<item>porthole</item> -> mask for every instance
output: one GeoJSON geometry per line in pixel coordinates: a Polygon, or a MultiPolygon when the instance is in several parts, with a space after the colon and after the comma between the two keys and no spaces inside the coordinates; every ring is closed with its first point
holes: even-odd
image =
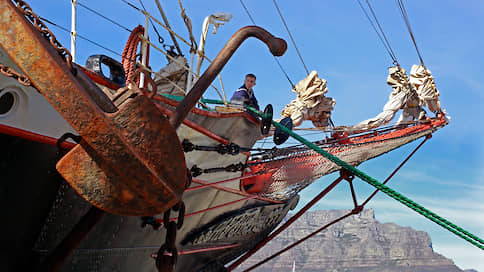
{"type": "Polygon", "coordinates": [[[0,117],[6,116],[7,115],[15,109],[18,103],[18,98],[19,98],[17,93],[10,90],[2,89],[4,90],[0,90],[0,117]]]}

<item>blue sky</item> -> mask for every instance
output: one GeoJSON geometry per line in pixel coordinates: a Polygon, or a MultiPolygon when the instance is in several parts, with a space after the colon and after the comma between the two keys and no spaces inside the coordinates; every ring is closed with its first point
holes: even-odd
{"type": "MultiPolygon", "coordinates": [[[[481,86],[484,40],[484,2],[477,0],[471,1],[430,0],[426,1],[406,1],[407,12],[426,66],[432,71],[441,94],[441,104],[452,118],[451,124],[435,134],[388,185],[435,212],[479,236],[484,238],[484,205],[482,201],[484,193],[484,147],[481,108],[484,104],[484,93],[481,86]]],[[[309,69],[318,71],[320,76],[328,81],[329,96],[337,100],[332,120],[338,125],[353,124],[379,114],[391,90],[386,84],[387,69],[391,64],[391,60],[355,1],[315,1],[277,1],[309,69]]],[[[273,104],[277,115],[294,96],[288,82],[265,47],[254,39],[249,39],[236,52],[221,74],[229,96],[241,83],[246,72],[258,75],[255,91],[261,105],[273,104]]],[[[376,218],[382,222],[392,222],[428,232],[432,236],[434,250],[454,260],[461,269],[474,268],[484,272],[483,252],[386,196],[380,193],[367,207],[375,210],[376,218]]],[[[251,24],[239,1],[210,1],[184,0],[183,4],[192,21],[194,35],[198,41],[203,17],[219,11],[233,13],[232,21],[221,27],[215,35],[209,34],[205,52],[212,60],[228,39],[237,29],[251,24]]],[[[418,59],[395,2],[379,0],[371,2],[400,64],[408,70],[418,59]]],[[[289,42],[288,52],[279,60],[295,84],[306,75],[271,0],[244,0],[257,24],[289,42]]],[[[78,6],[78,33],[115,51],[121,53],[129,33],[78,6]]],[[[143,16],[119,0],[106,0],[102,1],[80,0],[79,2],[101,12],[129,29],[145,22],[143,16]]],[[[362,165],[360,169],[382,181],[419,142],[415,142],[362,165]]],[[[64,27],[70,27],[70,0],[65,0],[28,1],[36,13],[64,27]]],[[[349,189],[342,184],[317,205],[316,209],[350,208],[349,189]]],[[[178,1],[161,1],[175,31],[187,38],[187,31],[180,17],[178,1]]],[[[119,60],[119,57],[78,38],[77,62],[82,65],[90,54],[105,54],[119,60]]],[[[306,202],[335,177],[324,177],[302,192],[302,203],[306,202]]],[[[166,64],[165,58],[152,50],[150,64],[156,71],[166,64]]],[[[67,48],[70,44],[68,34],[52,26],[48,26],[67,48]]],[[[357,185],[360,200],[373,189],[359,181],[357,185]]],[[[159,18],[154,1],[144,0],[144,4],[152,14],[159,18]]],[[[167,44],[171,44],[168,34],[158,27],[167,44]]],[[[206,97],[218,98],[213,90],[208,90],[206,97]]],[[[184,55],[188,55],[188,47],[183,45],[184,55]]],[[[133,4],[140,6],[138,0],[130,0],[133,4]]],[[[152,28],[149,35],[155,35],[152,28]]]]}

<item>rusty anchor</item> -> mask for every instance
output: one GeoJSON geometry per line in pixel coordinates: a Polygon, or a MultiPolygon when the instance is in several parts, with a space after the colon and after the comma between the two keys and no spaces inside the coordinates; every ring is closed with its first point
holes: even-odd
{"type": "Polygon", "coordinates": [[[174,128],[150,100],[139,92],[135,92],[121,107],[116,107],[104,93],[81,72],[74,75],[58,52],[24,16],[10,1],[0,1],[0,44],[27,77],[33,81],[35,86],[82,137],[82,141],[58,162],[57,168],[60,173],[81,196],[98,208],[111,213],[123,215],[151,215],[161,213],[180,201],[187,175],[184,155],[174,128]]]}
{"type": "Polygon", "coordinates": [[[125,102],[117,106],[93,83],[80,71],[75,76],[56,50],[22,14],[10,1],[0,1],[0,44],[12,59],[35,86],[82,137],[82,141],[58,162],[57,169],[75,190],[84,198],[98,208],[111,213],[123,215],[147,215],[160,214],[180,201],[186,182],[187,172],[183,151],[175,131],[192,108],[241,43],[249,37],[255,37],[266,43],[273,54],[280,57],[285,51],[287,46],[284,40],[276,38],[262,28],[253,26],[242,28],[227,43],[176,110],[169,120],[160,112],[150,99],[135,89],[125,102]]]}

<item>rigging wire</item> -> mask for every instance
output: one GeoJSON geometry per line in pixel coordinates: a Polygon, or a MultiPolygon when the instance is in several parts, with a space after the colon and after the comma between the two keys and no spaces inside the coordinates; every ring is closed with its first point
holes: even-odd
{"type": "Polygon", "coordinates": [[[309,71],[305,63],[299,50],[291,33],[281,12],[276,2],[276,0],[273,0],[273,2],[276,8],[283,23],[286,29],[293,44],[299,57],[299,58],[303,65],[307,74],[308,75],[309,75],[309,71]]]}
{"type": "Polygon", "coordinates": [[[96,11],[83,4],[79,2],[78,3],[79,5],[84,8],[99,16],[112,23],[127,31],[131,33],[131,30],[130,30],[126,27],[115,21],[96,11]]]}
{"type": "Polygon", "coordinates": [[[371,6],[371,5],[368,0],[366,0],[367,5],[371,12],[373,16],[375,22],[373,22],[368,13],[360,1],[361,0],[357,0],[357,1],[363,12],[365,16],[368,20],[388,53],[393,61],[393,63],[398,65],[398,62],[395,54],[378,20],[374,11],[371,6]],[[378,28],[374,25],[377,24],[378,28]]]}
{"type": "MultiPolygon", "coordinates": [[[[152,19],[151,18],[150,16],[149,19],[149,20],[152,26],[152,27],[157,35],[158,36],[158,40],[160,44],[164,44],[164,40],[159,33],[152,19]]],[[[147,12],[147,11],[142,1],[143,0],[139,0],[140,3],[144,11],[147,12]]]]}
{"type": "Polygon", "coordinates": [[[425,67],[422,56],[419,49],[418,48],[413,32],[411,28],[410,22],[404,4],[402,0],[395,0],[406,25],[407,29],[409,33],[418,55],[420,61],[423,67],[424,66],[425,67]]]}
{"type": "MultiPolygon", "coordinates": [[[[281,64],[279,60],[274,56],[273,55],[274,59],[285,76],[289,82],[292,88],[293,88],[294,90],[295,86],[291,80],[289,76],[281,64]]],[[[248,9],[242,0],[239,0],[241,4],[245,10],[249,18],[254,25],[258,25],[255,22],[255,21],[251,15],[248,9]]]]}
{"type": "MultiPolygon", "coordinates": [[[[87,38],[81,35],[77,34],[78,37],[91,43],[99,47],[112,53],[121,57],[122,55],[119,53],[102,45],[87,38]]],[[[45,18],[41,17],[39,17],[41,20],[46,22],[68,33],[72,32],[66,28],[55,23],[45,18]]]]}

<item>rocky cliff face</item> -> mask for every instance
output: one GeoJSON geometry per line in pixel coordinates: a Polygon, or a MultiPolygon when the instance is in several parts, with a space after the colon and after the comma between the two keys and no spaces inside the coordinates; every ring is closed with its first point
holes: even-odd
{"type": "MultiPolygon", "coordinates": [[[[416,231],[409,227],[402,227],[392,223],[381,224],[375,219],[374,212],[370,209],[345,219],[263,265],[254,271],[264,272],[271,271],[292,271],[293,261],[295,261],[296,271],[310,272],[314,271],[343,272],[383,271],[388,272],[463,272],[452,261],[433,251],[431,240],[428,234],[422,231],[416,231]]],[[[267,257],[316,230],[325,224],[345,214],[346,210],[330,210],[324,211],[308,212],[299,219],[288,229],[282,233],[262,250],[241,265],[239,271],[250,266],[267,257]]]]}

